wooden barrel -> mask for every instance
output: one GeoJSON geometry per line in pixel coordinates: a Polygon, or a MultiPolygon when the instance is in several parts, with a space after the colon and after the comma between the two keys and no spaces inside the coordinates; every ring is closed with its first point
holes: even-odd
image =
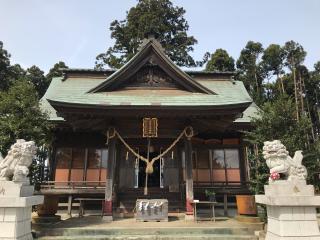
{"type": "Polygon", "coordinates": [[[237,208],[238,214],[249,215],[256,215],[257,213],[257,209],[255,201],[255,196],[253,195],[238,195],[236,196],[237,208]]]}

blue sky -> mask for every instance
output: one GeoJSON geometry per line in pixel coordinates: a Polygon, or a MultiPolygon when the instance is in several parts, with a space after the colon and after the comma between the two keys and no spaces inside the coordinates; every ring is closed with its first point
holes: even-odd
{"type": "MultiPolygon", "coordinates": [[[[136,4],[137,0],[27,0],[0,0],[0,39],[4,44],[4,48],[11,52],[11,62],[21,64],[24,68],[36,65],[47,72],[54,64],[60,60],[64,61],[69,67],[84,68],[92,68],[97,55],[113,44],[110,34],[109,27],[110,22],[116,19],[121,20],[125,18],[126,11],[136,4]]],[[[185,7],[186,17],[190,25],[189,34],[195,36],[198,42],[192,55],[198,60],[202,59],[203,54],[207,51],[212,52],[218,48],[226,49],[236,60],[248,40],[259,41],[266,47],[271,43],[283,44],[289,40],[298,41],[308,53],[304,65],[313,70],[313,64],[320,60],[320,0],[200,0],[173,0],[174,4],[185,7]]]]}

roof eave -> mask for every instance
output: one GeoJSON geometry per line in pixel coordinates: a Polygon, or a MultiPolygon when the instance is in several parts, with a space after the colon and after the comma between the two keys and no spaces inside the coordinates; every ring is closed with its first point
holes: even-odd
{"type": "Polygon", "coordinates": [[[170,109],[196,109],[194,110],[201,109],[206,109],[210,110],[219,109],[231,109],[242,108],[246,109],[251,103],[250,101],[246,102],[236,103],[231,104],[211,105],[202,105],[192,106],[170,105],[113,105],[93,104],[89,104],[75,103],[65,102],[48,99],[47,100],[53,108],[60,107],[70,108],[85,109],[121,109],[125,110],[130,109],[130,110],[135,109],[146,109],[144,110],[153,109],[165,109],[163,110],[170,109]]]}

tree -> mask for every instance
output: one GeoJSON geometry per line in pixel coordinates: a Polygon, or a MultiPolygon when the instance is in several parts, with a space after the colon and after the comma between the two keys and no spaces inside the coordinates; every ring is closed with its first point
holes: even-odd
{"type": "Polygon", "coordinates": [[[44,72],[38,67],[34,65],[32,67],[28,68],[26,74],[26,78],[29,82],[33,84],[35,89],[38,94],[39,98],[40,98],[43,96],[47,89],[50,83],[44,75],[44,72]]]}
{"type": "Polygon", "coordinates": [[[300,120],[300,116],[301,112],[300,111],[302,105],[303,107],[303,102],[300,101],[301,97],[302,89],[302,82],[297,80],[297,73],[296,71],[298,67],[302,64],[305,58],[306,54],[306,53],[303,48],[300,44],[293,41],[289,41],[287,42],[286,42],[283,48],[286,56],[286,61],[285,63],[287,67],[291,70],[293,76],[294,90],[294,94],[296,109],[296,117],[298,121],[300,120]]]}
{"type": "Polygon", "coordinates": [[[13,65],[9,66],[9,74],[10,78],[12,81],[13,82],[19,79],[24,77],[26,75],[26,71],[18,64],[13,65]]]}
{"type": "Polygon", "coordinates": [[[47,120],[47,116],[39,109],[39,101],[34,86],[25,80],[21,79],[11,86],[7,92],[4,91],[0,92],[0,152],[5,155],[10,147],[15,141],[17,139],[34,140],[38,146],[42,145],[48,142],[50,125],[47,120]]]}
{"type": "Polygon", "coordinates": [[[264,51],[262,57],[262,68],[263,66],[265,72],[274,76],[276,76],[276,81],[280,82],[279,83],[280,92],[285,93],[285,90],[282,77],[280,76],[285,73],[284,72],[284,66],[285,54],[284,50],[280,45],[276,44],[270,44],[264,51]]]}
{"type": "Polygon", "coordinates": [[[226,50],[222,49],[217,49],[211,56],[211,58],[208,62],[206,66],[206,71],[217,71],[224,72],[231,71],[231,72],[235,71],[235,66],[234,59],[230,56],[229,55],[226,50]]]}
{"type": "Polygon", "coordinates": [[[257,145],[260,151],[253,156],[250,157],[251,165],[251,180],[253,184],[253,188],[258,193],[263,192],[263,186],[266,182],[268,178],[268,169],[265,165],[265,160],[262,159],[261,152],[264,141],[267,141],[277,139],[281,140],[286,147],[290,154],[292,156],[296,150],[303,150],[304,158],[303,162],[308,170],[308,180],[310,183],[314,183],[314,178],[313,180],[314,173],[320,169],[319,152],[317,148],[318,143],[311,145],[305,143],[309,142],[308,134],[310,134],[311,128],[311,124],[310,119],[303,115],[298,123],[295,117],[295,104],[293,99],[286,95],[281,95],[272,102],[266,102],[262,107],[259,116],[252,120],[253,130],[246,134],[247,140],[254,145],[257,145]]]}
{"type": "Polygon", "coordinates": [[[237,79],[243,81],[246,87],[254,101],[259,105],[263,104],[264,98],[264,93],[262,83],[263,85],[264,75],[263,69],[260,63],[261,54],[263,53],[263,48],[261,43],[257,42],[249,41],[241,52],[239,59],[237,61],[238,74],[237,79]]]}
{"type": "Polygon", "coordinates": [[[151,35],[158,39],[164,48],[167,55],[179,66],[194,66],[198,64],[188,53],[193,50],[193,45],[197,43],[197,40],[192,36],[188,36],[187,32],[189,28],[188,23],[184,17],[185,11],[182,7],[178,7],[173,5],[170,0],[139,0],[136,6],[131,8],[127,14],[126,19],[121,21],[115,20],[110,24],[111,38],[116,40],[114,46],[108,48],[107,52],[97,55],[96,67],[99,68],[108,65],[113,68],[119,68],[126,62],[133,57],[137,50],[143,39],[151,35]]]}
{"type": "Polygon", "coordinates": [[[10,76],[9,72],[11,71],[9,69],[10,65],[10,55],[7,50],[6,51],[3,47],[3,43],[4,42],[0,41],[0,91],[4,91],[8,89],[9,88],[11,83],[10,76]]]}
{"type": "Polygon", "coordinates": [[[318,138],[320,133],[320,61],[318,61],[318,62],[314,64],[314,71],[309,72],[309,77],[307,81],[305,83],[305,89],[307,100],[307,102],[309,106],[308,110],[309,110],[315,133],[315,137],[318,138]]]}
{"type": "Polygon", "coordinates": [[[59,63],[54,64],[53,68],[51,68],[46,76],[47,82],[50,84],[52,80],[53,77],[59,77],[63,75],[63,73],[62,69],[65,69],[70,68],[62,61],[57,62],[59,63]]]}

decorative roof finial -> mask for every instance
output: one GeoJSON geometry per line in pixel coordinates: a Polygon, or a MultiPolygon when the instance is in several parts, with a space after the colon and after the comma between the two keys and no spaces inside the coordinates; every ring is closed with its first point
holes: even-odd
{"type": "Polygon", "coordinates": [[[148,33],[146,38],[143,39],[142,42],[138,48],[138,51],[141,51],[144,47],[145,46],[149,43],[151,43],[157,46],[157,48],[163,52],[164,52],[164,49],[161,44],[157,39],[158,38],[156,38],[154,33],[148,33]]]}

